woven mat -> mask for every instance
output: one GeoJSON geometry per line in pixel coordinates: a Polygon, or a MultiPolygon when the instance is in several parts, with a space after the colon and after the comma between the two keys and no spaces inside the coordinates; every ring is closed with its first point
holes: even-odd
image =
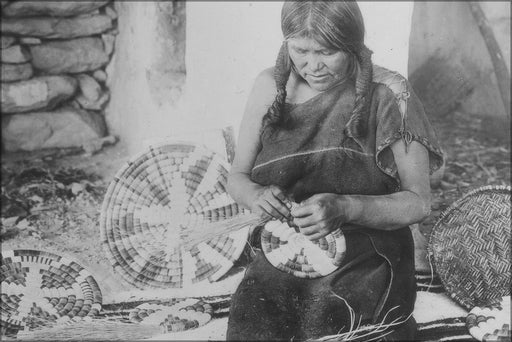
{"type": "MultiPolygon", "coordinates": [[[[103,304],[101,312],[89,322],[78,322],[68,325],[25,332],[18,336],[25,340],[89,339],[94,340],[138,340],[142,339],[161,340],[225,340],[231,295],[224,296],[181,299],[177,298],[169,299],[137,301],[123,303],[103,304]],[[205,313],[211,316],[211,320],[201,325],[198,320],[197,327],[186,318],[174,321],[173,326],[168,312],[151,323],[151,320],[143,321],[163,307],[167,307],[174,311],[177,317],[183,310],[187,311],[205,313]],[[166,328],[167,332],[163,333],[166,328]]],[[[422,341],[468,341],[473,340],[466,326],[467,311],[452,300],[443,290],[438,277],[423,273],[416,274],[418,296],[414,312],[415,317],[418,323],[418,331],[417,340],[422,341]]]]}
{"type": "Polygon", "coordinates": [[[75,261],[49,252],[36,250],[11,250],[1,252],[1,311],[2,335],[16,334],[20,330],[28,330],[48,326],[52,326],[93,317],[101,311],[102,297],[101,290],[92,275],[75,261]]]}
{"type": "Polygon", "coordinates": [[[265,224],[261,233],[261,245],[265,256],[272,265],[280,270],[300,278],[316,278],[330,274],[338,268],[341,264],[346,251],[345,237],[339,228],[325,237],[314,242],[307,239],[304,235],[297,231],[286,222],[282,222],[274,220],[265,224]]]}
{"type": "Polygon", "coordinates": [[[455,202],[443,212],[433,228],[430,239],[428,249],[435,268],[447,292],[459,303],[469,309],[481,305],[485,306],[488,302],[509,294],[511,282],[511,188],[503,186],[487,186],[471,191],[455,202]]]}
{"type": "Polygon", "coordinates": [[[163,144],[150,146],[147,150],[131,159],[115,176],[107,191],[101,211],[100,226],[102,243],[115,271],[119,273],[127,282],[141,289],[156,288],[183,288],[194,284],[215,282],[229,271],[242,252],[246,243],[248,232],[246,228],[201,242],[188,249],[183,247],[185,241],[191,236],[201,234],[209,224],[221,222],[241,214],[243,210],[230,198],[225,189],[229,164],[215,153],[202,146],[186,143],[163,144]]]}
{"type": "Polygon", "coordinates": [[[414,315],[418,322],[418,330],[417,339],[421,341],[472,341],[505,342],[511,340],[510,321],[510,296],[503,298],[490,306],[485,308],[475,307],[468,313],[465,311],[461,311],[461,307],[456,307],[454,302],[449,300],[447,295],[444,299],[438,294],[432,294],[423,297],[423,293],[419,291],[414,315]],[[445,315],[426,321],[421,321],[422,316],[425,317],[424,312],[426,310],[430,311],[426,315],[445,315]],[[459,317],[452,317],[457,314],[459,317]]]}
{"type": "Polygon", "coordinates": [[[205,340],[209,339],[218,340],[218,334],[225,336],[225,330],[215,330],[208,334],[209,338],[203,336],[204,330],[208,331],[217,325],[219,320],[223,321],[227,318],[230,301],[230,296],[222,296],[218,297],[188,298],[175,298],[167,300],[156,300],[109,304],[104,304],[100,313],[91,320],[76,322],[65,325],[35,329],[28,331],[21,331],[16,338],[24,340],[104,340],[138,340],[154,338],[163,334],[172,336],[163,340],[205,340]]]}

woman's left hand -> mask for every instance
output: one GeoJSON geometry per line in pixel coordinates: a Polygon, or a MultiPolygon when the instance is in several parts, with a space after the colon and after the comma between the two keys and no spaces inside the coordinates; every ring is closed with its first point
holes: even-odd
{"type": "Polygon", "coordinates": [[[292,206],[291,213],[293,217],[293,221],[299,228],[301,233],[305,235],[310,240],[316,240],[327,235],[336,229],[346,222],[346,213],[347,209],[345,203],[340,195],[328,193],[317,194],[305,200],[297,205],[292,206]]]}

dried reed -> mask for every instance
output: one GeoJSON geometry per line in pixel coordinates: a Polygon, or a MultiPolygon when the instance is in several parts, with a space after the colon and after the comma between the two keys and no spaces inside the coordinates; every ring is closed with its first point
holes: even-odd
{"type": "Polygon", "coordinates": [[[386,313],[381,322],[374,324],[361,326],[361,316],[356,324],[356,316],[355,312],[345,299],[333,293],[334,296],[344,301],[348,308],[350,315],[350,324],[348,332],[332,335],[327,335],[313,341],[348,341],[352,342],[357,341],[373,341],[378,340],[386,336],[392,332],[391,328],[399,325],[407,321],[411,317],[412,313],[407,317],[401,320],[402,316],[397,318],[388,323],[384,323],[391,312],[399,307],[396,306],[392,308],[386,313]]]}
{"type": "Polygon", "coordinates": [[[68,340],[93,341],[111,341],[115,340],[119,341],[140,340],[150,338],[162,334],[159,325],[146,325],[114,322],[103,320],[97,320],[95,319],[89,322],[75,322],[72,324],[63,324],[48,328],[43,328],[26,331],[20,331],[17,336],[17,340],[50,341],[64,341],[68,340]]]}
{"type": "Polygon", "coordinates": [[[229,234],[234,231],[247,227],[254,227],[262,225],[271,220],[262,218],[258,215],[250,213],[246,213],[225,219],[221,221],[210,223],[205,223],[199,230],[198,228],[188,231],[187,230],[188,236],[182,238],[182,245],[185,250],[188,250],[199,243],[209,241],[216,237],[229,234]]]}

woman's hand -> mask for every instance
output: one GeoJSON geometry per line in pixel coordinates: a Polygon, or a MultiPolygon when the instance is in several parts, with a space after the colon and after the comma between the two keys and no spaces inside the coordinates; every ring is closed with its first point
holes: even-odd
{"type": "Polygon", "coordinates": [[[292,207],[291,214],[293,217],[293,221],[299,228],[301,233],[305,235],[310,240],[316,240],[327,235],[336,229],[346,222],[346,205],[341,196],[335,194],[326,193],[314,195],[301,203],[292,207]]]}
{"type": "Polygon", "coordinates": [[[290,219],[290,210],[291,202],[287,198],[282,189],[277,186],[271,185],[263,187],[256,192],[255,197],[250,206],[251,212],[258,214],[263,218],[277,219],[283,221],[290,219]]]}

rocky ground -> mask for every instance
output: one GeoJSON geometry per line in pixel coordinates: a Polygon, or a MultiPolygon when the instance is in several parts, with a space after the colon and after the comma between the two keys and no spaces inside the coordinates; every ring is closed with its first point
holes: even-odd
{"type": "MultiPolygon", "coordinates": [[[[127,290],[132,288],[126,284],[114,273],[100,243],[99,212],[106,189],[113,176],[127,158],[127,152],[118,144],[92,156],[82,155],[70,150],[48,150],[43,152],[24,154],[3,154],[2,159],[2,189],[0,238],[4,250],[21,248],[46,250],[72,256],[81,262],[94,274],[107,298],[114,291],[127,290]]],[[[496,134],[485,128],[488,120],[458,112],[454,112],[442,119],[431,118],[447,157],[444,175],[433,187],[432,215],[420,225],[420,231],[427,237],[439,214],[453,202],[472,189],[485,185],[510,185],[510,134],[496,134]]]]}

